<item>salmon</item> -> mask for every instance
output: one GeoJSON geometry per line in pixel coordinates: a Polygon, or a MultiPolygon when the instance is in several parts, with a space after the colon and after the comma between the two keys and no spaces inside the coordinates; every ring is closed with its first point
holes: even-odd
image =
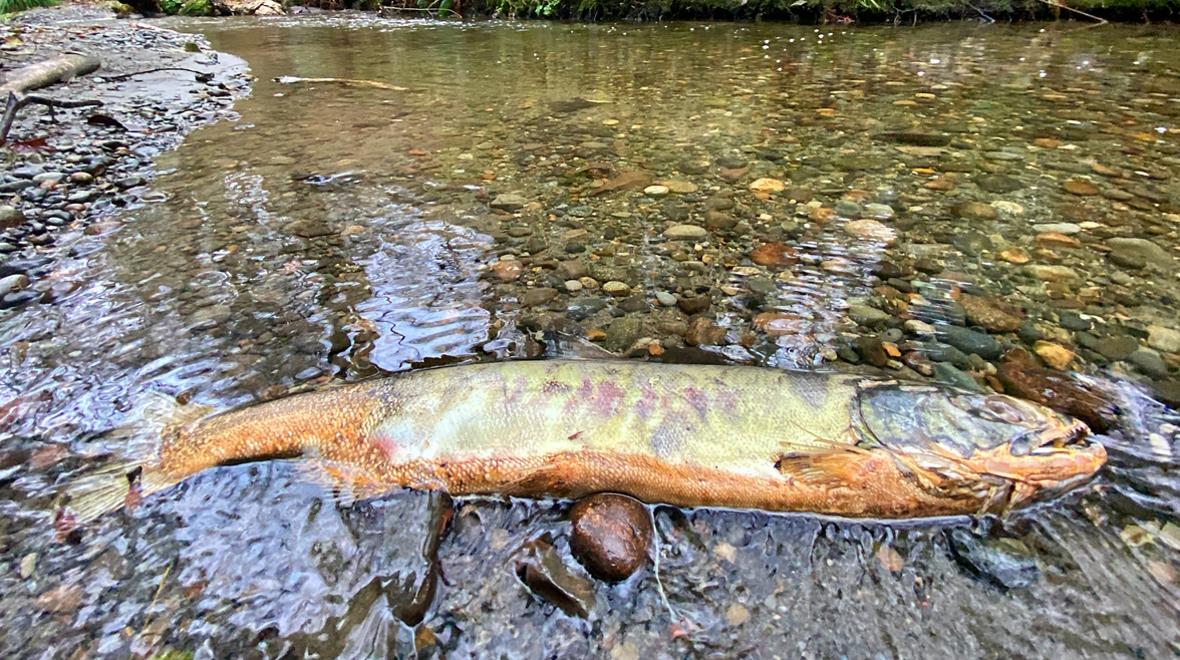
{"type": "Polygon", "coordinates": [[[1077,487],[1092,477],[1106,461],[1103,445],[1088,440],[1086,425],[1039,405],[998,394],[981,394],[943,386],[845,374],[786,371],[753,367],[667,364],[632,361],[541,360],[479,364],[424,370],[286,397],[166,427],[153,452],[80,489],[69,506],[84,520],[119,507],[127,499],[162,491],[205,470],[251,461],[286,459],[302,461],[315,478],[347,498],[372,498],[405,488],[444,491],[454,496],[509,496],[533,498],[578,498],[598,492],[619,492],[653,504],[808,513],[851,518],[900,519],[1000,512],[1077,487]]]}

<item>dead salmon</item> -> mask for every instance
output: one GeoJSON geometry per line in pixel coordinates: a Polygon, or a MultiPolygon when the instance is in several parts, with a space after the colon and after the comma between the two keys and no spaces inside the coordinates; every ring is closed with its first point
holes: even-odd
{"type": "Polygon", "coordinates": [[[476,495],[575,498],[598,492],[624,493],[649,503],[811,513],[854,518],[901,519],[1003,511],[1084,483],[1106,462],[1103,446],[1087,440],[1087,426],[1042,406],[998,394],[979,394],[943,386],[834,373],[794,372],[753,367],[666,364],[624,361],[543,360],[481,364],[425,370],[287,397],[167,427],[152,453],[120,468],[119,476],[97,475],[82,484],[70,506],[82,520],[119,507],[127,498],[151,495],[207,469],[251,461],[294,458],[305,462],[326,485],[353,498],[373,497],[403,488],[445,491],[455,496],[476,495]]]}

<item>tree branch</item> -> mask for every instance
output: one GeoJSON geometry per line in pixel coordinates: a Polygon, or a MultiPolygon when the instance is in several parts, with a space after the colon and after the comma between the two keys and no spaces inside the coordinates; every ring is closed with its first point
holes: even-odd
{"type": "Polygon", "coordinates": [[[44,105],[51,108],[71,108],[95,106],[101,106],[102,102],[94,99],[74,100],[62,100],[36,95],[29,95],[17,96],[15,92],[10,91],[7,98],[3,116],[0,120],[0,145],[4,145],[7,141],[8,134],[17,112],[22,108],[31,104],[44,105]]]}

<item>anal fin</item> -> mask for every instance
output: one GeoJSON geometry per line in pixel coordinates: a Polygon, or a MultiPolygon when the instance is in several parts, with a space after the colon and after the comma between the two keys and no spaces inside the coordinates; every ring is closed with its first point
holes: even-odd
{"type": "Polygon", "coordinates": [[[372,498],[387,494],[396,489],[398,485],[391,483],[378,472],[349,463],[320,459],[314,459],[298,463],[297,470],[302,478],[323,488],[329,493],[331,500],[345,506],[361,500],[372,498]]]}

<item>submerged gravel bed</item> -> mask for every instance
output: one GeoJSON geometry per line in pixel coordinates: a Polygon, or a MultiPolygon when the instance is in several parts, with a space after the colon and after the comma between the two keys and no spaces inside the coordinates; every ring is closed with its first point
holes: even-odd
{"type": "Polygon", "coordinates": [[[83,231],[97,219],[124,208],[161,198],[147,185],[153,175],[152,157],[179,145],[186,134],[200,126],[233,116],[232,103],[251,88],[246,65],[240,59],[210,50],[207,41],[199,35],[184,34],[140,22],[116,19],[107,11],[88,6],[73,5],[27,12],[0,26],[0,78],[7,78],[18,68],[66,53],[82,53],[97,56],[103,63],[97,72],[37,91],[40,95],[62,100],[94,99],[102,106],[62,109],[30,104],[18,113],[6,144],[0,152],[0,308],[51,301],[62,293],[46,275],[52,268],[51,247],[64,232],[83,231]]]}

